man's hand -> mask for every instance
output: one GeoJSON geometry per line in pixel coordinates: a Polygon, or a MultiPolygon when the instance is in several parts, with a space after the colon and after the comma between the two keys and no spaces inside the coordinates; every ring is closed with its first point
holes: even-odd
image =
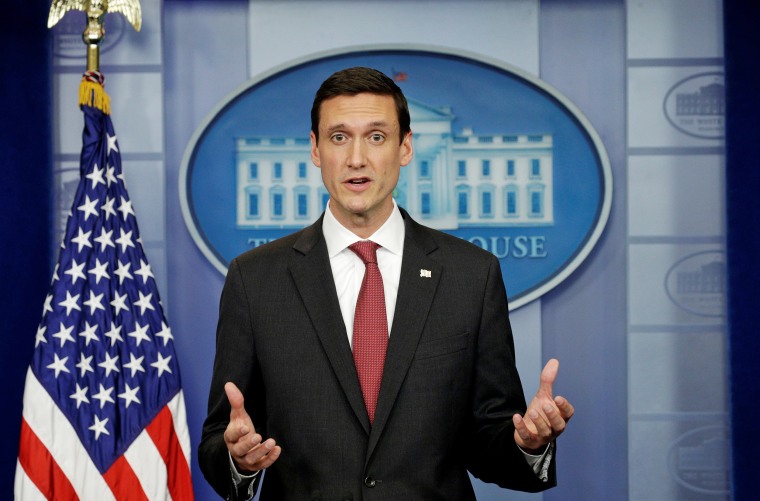
{"type": "Polygon", "coordinates": [[[231,407],[230,420],[224,434],[224,440],[232,459],[241,473],[253,473],[269,467],[277,460],[281,452],[281,448],[270,438],[262,443],[262,436],[256,433],[251,419],[244,407],[244,397],[234,383],[228,381],[224,388],[231,407]]]}
{"type": "Polygon", "coordinates": [[[528,453],[537,452],[541,453],[546,445],[550,443],[564,431],[567,423],[574,413],[574,407],[564,398],[559,396],[553,397],[552,388],[558,372],[559,362],[555,359],[550,359],[542,370],[539,389],[530,403],[524,417],[516,414],[512,417],[515,428],[514,438],[517,444],[528,453]]]}

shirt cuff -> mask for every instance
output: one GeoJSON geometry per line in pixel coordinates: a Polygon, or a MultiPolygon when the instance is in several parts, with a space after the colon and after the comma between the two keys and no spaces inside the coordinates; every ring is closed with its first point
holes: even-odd
{"type": "Polygon", "coordinates": [[[248,501],[252,500],[254,496],[253,488],[254,486],[254,481],[260,473],[258,471],[249,475],[240,473],[237,468],[230,454],[228,453],[230,471],[233,483],[238,493],[242,489],[246,489],[247,495],[244,499],[248,501]]]}
{"type": "Polygon", "coordinates": [[[536,455],[530,454],[521,448],[520,448],[526,460],[540,480],[547,483],[549,479],[549,468],[553,457],[554,449],[554,442],[551,442],[546,448],[544,452],[540,455],[536,455]]]}

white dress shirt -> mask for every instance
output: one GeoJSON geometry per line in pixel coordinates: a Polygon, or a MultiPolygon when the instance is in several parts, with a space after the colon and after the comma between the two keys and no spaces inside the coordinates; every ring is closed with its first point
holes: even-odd
{"type": "MultiPolygon", "coordinates": [[[[327,247],[330,263],[349,343],[352,343],[352,337],[355,309],[365,270],[365,263],[348,247],[362,239],[340,224],[331,211],[328,204],[324,217],[322,228],[327,247]]],[[[394,200],[393,211],[384,224],[367,239],[380,245],[377,251],[377,260],[383,283],[389,335],[393,321],[399,285],[405,232],[403,218],[394,200]]]]}

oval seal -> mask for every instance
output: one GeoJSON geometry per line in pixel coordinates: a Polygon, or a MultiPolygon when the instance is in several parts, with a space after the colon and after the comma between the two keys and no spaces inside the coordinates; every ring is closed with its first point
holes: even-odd
{"type": "Polygon", "coordinates": [[[386,46],[363,48],[329,53],[295,61],[254,77],[218,104],[200,125],[186,147],[180,171],[180,199],[185,223],[201,251],[222,274],[232,258],[246,250],[303,228],[321,216],[328,198],[318,170],[310,162],[310,110],[315,90],[333,72],[351,66],[371,66],[394,78],[409,100],[415,153],[413,161],[403,169],[393,197],[420,223],[454,234],[492,252],[501,260],[511,310],[524,305],[557,286],[585,260],[600,238],[611,210],[612,179],[608,156],[597,133],[577,107],[553,87],[513,66],[477,55],[440,49],[386,46]]]}

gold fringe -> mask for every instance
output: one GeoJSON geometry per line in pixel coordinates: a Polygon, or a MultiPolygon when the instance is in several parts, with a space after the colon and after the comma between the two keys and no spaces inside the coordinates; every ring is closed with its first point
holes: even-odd
{"type": "Polygon", "coordinates": [[[82,106],[84,105],[94,107],[99,109],[105,114],[110,115],[110,98],[101,84],[89,81],[85,78],[83,78],[80,84],[79,93],[79,105],[82,106]]]}

